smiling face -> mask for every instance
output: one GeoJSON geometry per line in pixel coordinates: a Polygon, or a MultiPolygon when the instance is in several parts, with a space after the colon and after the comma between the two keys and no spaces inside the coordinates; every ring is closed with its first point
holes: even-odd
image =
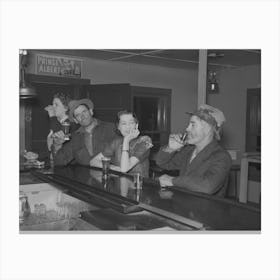
{"type": "Polygon", "coordinates": [[[76,121],[78,123],[82,126],[85,127],[89,126],[93,121],[93,111],[86,106],[84,105],[80,105],[74,110],[73,114],[76,121]]]}
{"type": "Polygon", "coordinates": [[[59,118],[59,117],[63,117],[65,116],[68,109],[63,104],[59,98],[54,98],[53,101],[53,105],[55,116],[59,118]]]}
{"type": "Polygon", "coordinates": [[[205,138],[208,137],[209,133],[210,133],[211,127],[208,123],[202,120],[198,117],[194,115],[193,115],[190,120],[190,122],[187,128],[188,135],[187,138],[187,142],[190,144],[197,145],[204,141],[205,138]]]}
{"type": "Polygon", "coordinates": [[[138,128],[138,124],[132,114],[122,114],[119,118],[118,128],[122,135],[125,136],[129,135],[131,131],[136,129],[138,128]]]}

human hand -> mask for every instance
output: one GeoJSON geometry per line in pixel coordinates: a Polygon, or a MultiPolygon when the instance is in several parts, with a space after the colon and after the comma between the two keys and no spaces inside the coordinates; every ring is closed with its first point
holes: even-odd
{"type": "Polygon", "coordinates": [[[63,131],[61,130],[52,134],[52,137],[54,141],[53,141],[55,145],[62,145],[65,141],[65,135],[63,131]]]}
{"type": "Polygon", "coordinates": [[[53,136],[52,138],[53,134],[53,130],[50,130],[50,132],[47,137],[47,142],[48,150],[51,151],[51,146],[52,146],[54,141],[53,140],[53,136]]]}
{"type": "Polygon", "coordinates": [[[159,180],[161,187],[173,186],[172,179],[175,177],[173,177],[165,174],[161,176],[160,175],[159,180]]]}
{"type": "Polygon", "coordinates": [[[55,114],[54,107],[51,105],[49,105],[44,108],[48,113],[49,117],[51,117],[55,116],[55,114]]]}
{"type": "Polygon", "coordinates": [[[173,150],[178,150],[182,148],[185,144],[181,139],[182,134],[171,134],[169,137],[168,147],[173,150]]]}
{"type": "Polygon", "coordinates": [[[140,132],[137,127],[136,128],[131,130],[129,134],[124,137],[124,140],[128,142],[128,143],[133,139],[137,138],[139,136],[140,132]]]}

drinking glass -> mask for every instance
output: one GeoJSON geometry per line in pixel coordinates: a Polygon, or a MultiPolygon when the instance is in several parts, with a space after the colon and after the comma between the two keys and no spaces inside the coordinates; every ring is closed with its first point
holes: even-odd
{"type": "Polygon", "coordinates": [[[186,130],[182,135],[181,137],[181,141],[184,142],[185,142],[186,139],[188,134],[186,130]]]}
{"type": "Polygon", "coordinates": [[[137,173],[133,175],[134,182],[134,186],[138,189],[142,189],[143,181],[143,177],[138,173],[137,173]]]}
{"type": "Polygon", "coordinates": [[[111,159],[109,158],[104,157],[103,159],[102,157],[102,169],[103,175],[108,175],[108,174],[110,167],[110,163],[111,159]]]}
{"type": "Polygon", "coordinates": [[[65,137],[64,135],[64,140],[68,141],[69,139],[70,141],[70,122],[68,121],[66,121],[62,123],[63,130],[65,137]]]}

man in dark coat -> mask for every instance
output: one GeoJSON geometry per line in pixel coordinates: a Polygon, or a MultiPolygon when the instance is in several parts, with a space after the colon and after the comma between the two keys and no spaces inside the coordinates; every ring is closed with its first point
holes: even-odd
{"type": "Polygon", "coordinates": [[[72,100],[69,104],[69,119],[79,124],[80,128],[71,135],[71,140],[64,145],[64,133],[61,131],[55,133],[54,136],[55,141],[54,146],[55,146],[54,153],[54,165],[66,165],[75,160],[75,162],[84,165],[88,165],[91,159],[104,150],[106,144],[111,142],[116,137],[115,126],[113,123],[104,122],[93,117],[93,111],[94,105],[90,99],[82,99],[78,100],[72,100]]]}
{"type": "Polygon", "coordinates": [[[181,139],[183,135],[177,134],[170,135],[168,145],[161,148],[156,157],[156,161],[159,166],[167,170],[178,169],[180,172],[178,177],[174,177],[166,175],[159,177],[161,187],[169,186],[167,187],[177,186],[188,190],[217,195],[224,196],[226,191],[228,175],[231,167],[231,158],[228,152],[218,144],[217,140],[220,140],[220,132],[222,125],[225,121],[224,114],[218,109],[205,104],[199,107],[198,111],[191,113],[191,117],[190,122],[186,130],[187,136],[185,141],[181,139]]]}

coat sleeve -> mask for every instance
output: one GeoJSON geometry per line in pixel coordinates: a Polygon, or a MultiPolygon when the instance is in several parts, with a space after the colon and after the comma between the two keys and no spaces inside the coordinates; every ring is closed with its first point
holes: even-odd
{"type": "Polygon", "coordinates": [[[169,170],[180,169],[181,166],[184,160],[186,160],[186,155],[185,150],[178,151],[172,152],[167,152],[165,151],[166,147],[162,147],[156,156],[156,164],[160,167],[164,169],[169,170]]]}
{"type": "Polygon", "coordinates": [[[140,162],[141,162],[147,158],[149,158],[150,152],[151,147],[153,146],[151,138],[147,136],[143,136],[138,140],[140,140],[136,145],[132,152],[131,151],[131,156],[132,156],[136,157],[139,161],[140,162]]]}
{"type": "Polygon", "coordinates": [[[50,130],[54,130],[52,131],[57,132],[60,130],[61,130],[61,126],[56,117],[54,116],[52,117],[50,117],[49,120],[50,130]]]}
{"type": "Polygon", "coordinates": [[[81,126],[73,122],[70,122],[70,133],[73,133],[81,126]]]}
{"type": "Polygon", "coordinates": [[[214,157],[212,162],[206,170],[202,175],[194,172],[189,175],[184,175],[173,178],[172,183],[177,186],[190,190],[209,194],[213,194],[217,192],[223,185],[229,173],[231,166],[231,159],[226,153],[220,153],[214,157]]]}
{"type": "Polygon", "coordinates": [[[74,158],[73,154],[72,143],[71,143],[72,141],[69,142],[64,144],[63,144],[62,148],[58,150],[54,157],[54,165],[59,166],[64,166],[71,162],[74,158]]]}

